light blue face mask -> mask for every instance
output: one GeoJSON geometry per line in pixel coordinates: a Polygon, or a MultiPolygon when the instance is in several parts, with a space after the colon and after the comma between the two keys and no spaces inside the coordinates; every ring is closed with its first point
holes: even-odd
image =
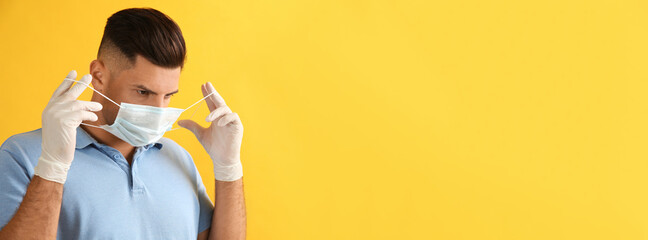
{"type": "Polygon", "coordinates": [[[165,108],[127,103],[118,104],[93,88],[86,84],[72,79],[66,79],[64,80],[72,81],[83,84],[119,107],[118,113],[113,124],[109,125],[106,124],[98,126],[82,123],[84,125],[104,129],[117,137],[133,146],[143,146],[157,141],[162,138],[165,132],[178,129],[180,128],[171,128],[182,113],[216,92],[213,92],[193,104],[185,109],[173,108],[169,107],[165,108]]]}

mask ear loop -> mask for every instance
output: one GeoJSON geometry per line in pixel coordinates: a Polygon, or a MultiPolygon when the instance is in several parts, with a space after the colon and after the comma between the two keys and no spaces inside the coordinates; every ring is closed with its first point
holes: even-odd
{"type": "MultiPolygon", "coordinates": [[[[196,102],[187,108],[183,110],[183,112],[191,108],[195,105],[200,103],[208,97],[217,92],[213,92],[209,94],[196,102]]],[[[196,107],[193,112],[189,118],[190,120],[194,116],[198,109],[198,107],[196,107]]],[[[167,130],[170,131],[176,130],[178,129],[182,129],[182,127],[177,127],[179,128],[174,128],[167,130]]]]}
{"type": "MultiPolygon", "coordinates": [[[[121,108],[120,104],[118,104],[100,92],[96,90],[87,84],[79,81],[66,78],[66,79],[63,80],[71,81],[82,84],[86,86],[116,105],[121,108]]],[[[188,107],[189,108],[184,109],[183,112],[200,103],[208,97],[217,92],[212,92],[188,107]]],[[[102,129],[101,127],[84,123],[80,124],[84,125],[97,128],[102,129]]],[[[197,111],[197,107],[189,118],[190,119],[194,116],[197,111]]],[[[173,128],[167,131],[177,130],[183,128],[181,127],[177,128],[173,128]]]]}
{"type": "MultiPolygon", "coordinates": [[[[196,107],[195,109],[189,118],[190,119],[194,118],[193,117],[197,111],[199,107],[196,107]]],[[[172,128],[167,131],[169,131],[178,130],[176,129],[180,129],[183,127],[179,127],[175,128],[172,128]]]]}
{"type": "MultiPolygon", "coordinates": [[[[77,83],[80,84],[84,85],[105,98],[116,105],[121,108],[120,104],[118,104],[100,92],[96,90],[92,87],[87,84],[86,83],[71,79],[65,78],[67,79],[63,79],[67,81],[72,81],[77,83]]],[[[83,123],[82,121],[81,125],[84,125],[97,128],[102,129],[101,127],[89,124],[83,123]]]]}
{"type": "Polygon", "coordinates": [[[87,84],[86,83],[75,80],[65,78],[64,80],[76,82],[80,84],[84,85],[91,89],[105,98],[116,105],[121,108],[120,104],[118,104],[100,92],[96,90],[87,84]]]}

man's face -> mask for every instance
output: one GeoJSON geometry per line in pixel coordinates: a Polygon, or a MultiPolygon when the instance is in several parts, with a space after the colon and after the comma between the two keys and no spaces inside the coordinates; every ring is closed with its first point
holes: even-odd
{"type": "MultiPolygon", "coordinates": [[[[155,65],[143,57],[137,55],[135,63],[133,67],[119,71],[106,71],[101,92],[119,104],[121,102],[159,107],[168,107],[172,95],[178,92],[179,79],[181,68],[166,68],[155,65]],[[110,72],[116,74],[111,76],[110,72]]],[[[113,124],[118,112],[119,107],[102,97],[102,103],[104,107],[102,111],[106,124],[113,124]]]]}

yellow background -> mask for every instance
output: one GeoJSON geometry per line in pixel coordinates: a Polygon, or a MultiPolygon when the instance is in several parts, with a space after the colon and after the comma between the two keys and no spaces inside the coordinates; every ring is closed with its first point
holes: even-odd
{"type": "MultiPolygon", "coordinates": [[[[85,75],[96,53],[107,17],[122,8],[147,6],[156,8],[172,17],[182,28],[188,47],[188,60],[174,104],[184,107],[200,98],[199,84],[210,80],[232,108],[241,117],[245,130],[242,155],[248,216],[248,239],[648,239],[647,151],[648,119],[647,75],[648,53],[648,6],[645,1],[376,1],[323,1],[278,0],[272,1],[77,1],[0,1],[0,77],[2,81],[0,97],[0,139],[41,127],[40,115],[53,91],[71,68],[85,75]]],[[[210,159],[192,134],[184,129],[167,135],[185,147],[193,156],[213,201],[214,185],[210,159]]],[[[90,89],[81,98],[90,98],[90,89]]],[[[199,111],[206,116],[204,103],[199,111]]]]}

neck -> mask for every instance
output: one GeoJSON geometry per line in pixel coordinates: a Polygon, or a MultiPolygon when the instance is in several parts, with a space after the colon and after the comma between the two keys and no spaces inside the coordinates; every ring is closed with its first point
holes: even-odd
{"type": "MultiPolygon", "coordinates": [[[[100,143],[113,147],[121,153],[130,165],[132,163],[132,159],[135,151],[135,147],[124,141],[120,139],[108,132],[102,129],[81,125],[82,128],[90,135],[100,143]]],[[[91,122],[83,122],[92,125],[98,125],[98,124],[91,122]]]]}
{"type": "MultiPolygon", "coordinates": [[[[95,139],[100,143],[107,145],[114,148],[120,152],[130,165],[132,162],[133,156],[135,151],[135,147],[124,141],[118,138],[112,134],[103,129],[99,128],[91,127],[84,125],[80,126],[95,139]]],[[[100,96],[94,93],[90,101],[98,102],[102,104],[105,108],[110,108],[118,112],[118,106],[115,110],[115,105],[107,100],[107,98],[100,96]]],[[[98,126],[106,124],[105,118],[102,111],[98,111],[94,113],[98,116],[98,120],[93,122],[89,121],[85,121],[82,123],[98,126]]]]}

